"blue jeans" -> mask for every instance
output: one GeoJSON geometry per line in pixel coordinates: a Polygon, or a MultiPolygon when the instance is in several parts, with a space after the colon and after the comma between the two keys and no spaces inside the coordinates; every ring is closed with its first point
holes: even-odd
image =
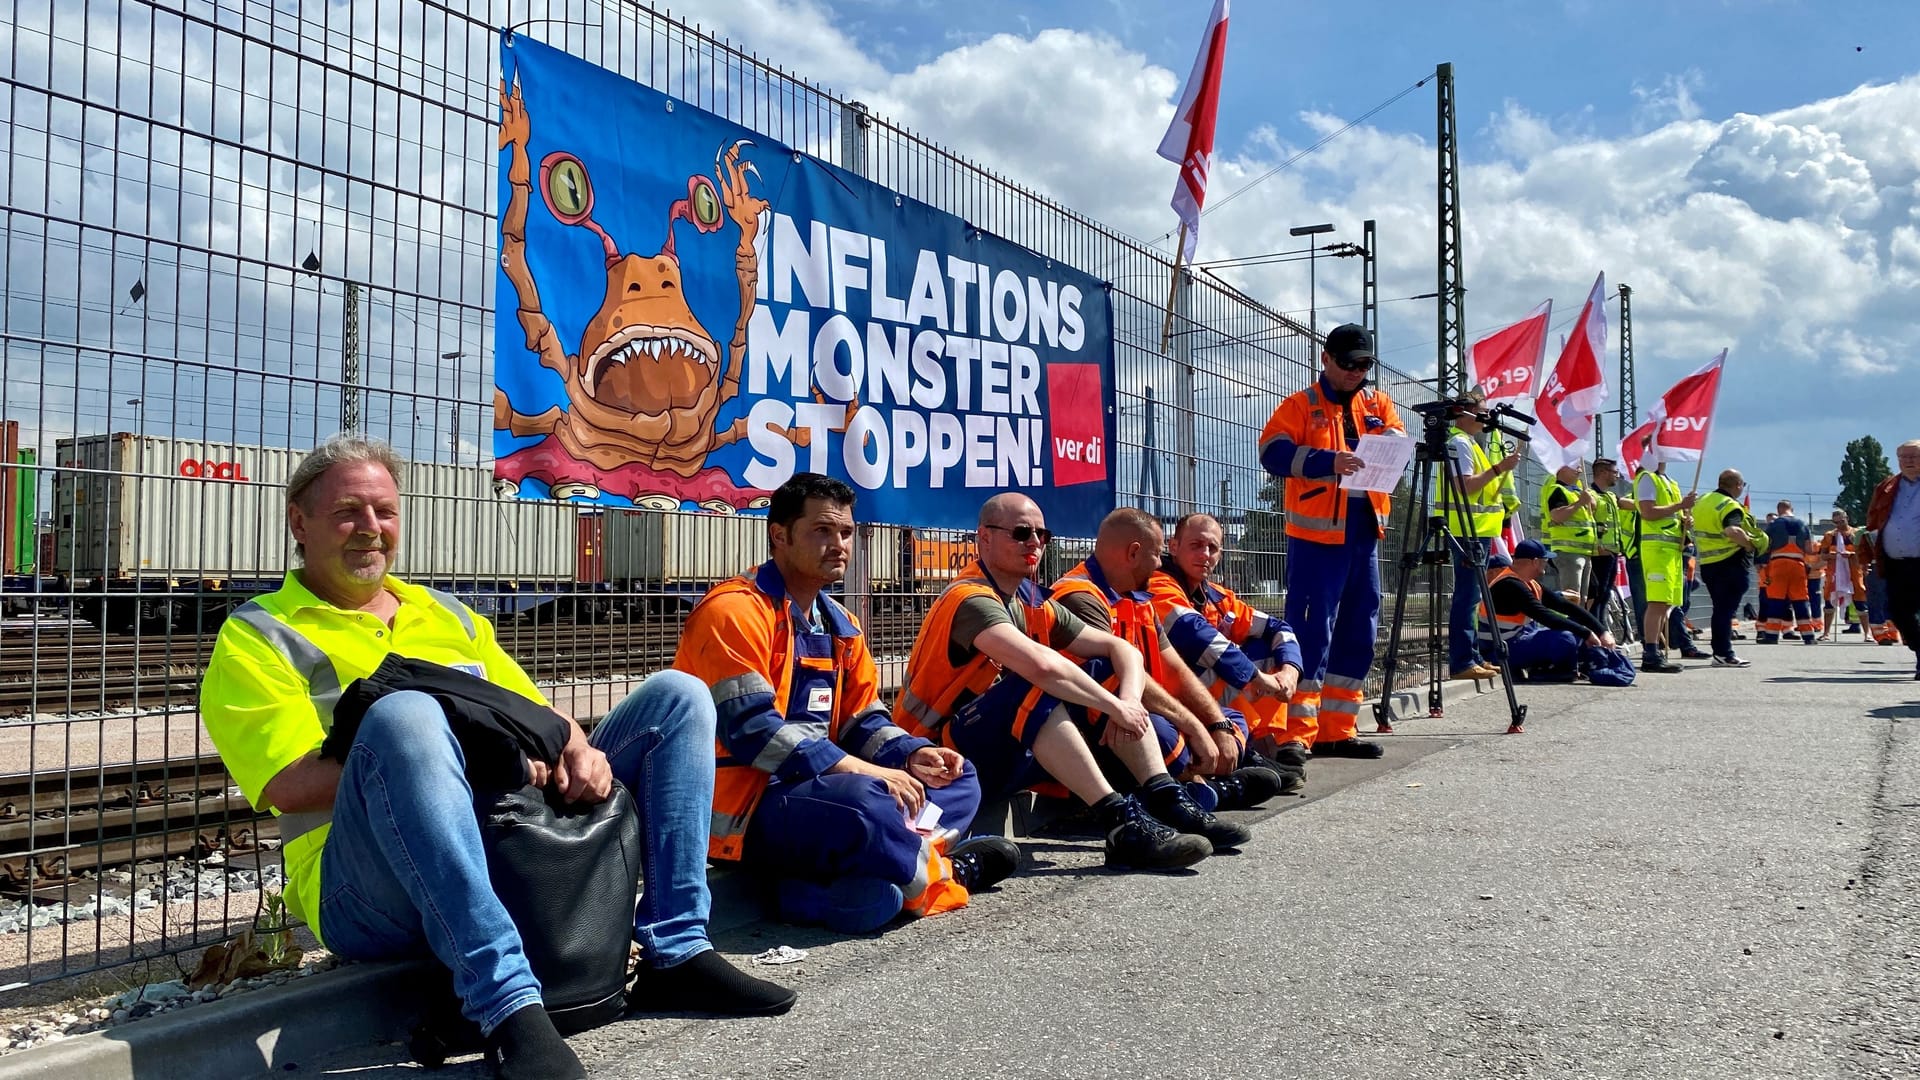
{"type": "MultiPolygon", "coordinates": [[[[320,930],[331,951],[349,959],[378,960],[434,956],[450,969],[464,1014],[488,1034],[503,1018],[542,999],[511,918],[490,887],[473,792],[465,777],[464,755],[438,704],[425,694],[402,692],[385,696],[368,710],[347,757],[321,862],[320,930]]],[[[643,819],[643,866],[648,888],[636,907],[635,936],[657,968],[671,966],[711,947],[705,932],[710,902],[704,871],[713,786],[714,714],[708,690],[689,676],[667,671],[650,678],[609,713],[591,740],[607,754],[614,774],[632,793],[643,819]]]]}
{"type": "Polygon", "coordinates": [[[1488,563],[1488,543],[1483,539],[1455,538],[1453,555],[1453,592],[1449,614],[1449,671],[1460,671],[1474,666],[1482,660],[1477,638],[1477,609],[1480,602],[1480,574],[1488,563]]]}

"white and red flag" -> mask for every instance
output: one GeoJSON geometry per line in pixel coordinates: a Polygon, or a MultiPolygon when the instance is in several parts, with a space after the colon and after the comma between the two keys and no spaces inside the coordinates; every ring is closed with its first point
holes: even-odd
{"type": "Polygon", "coordinates": [[[1536,373],[1543,362],[1553,302],[1549,299],[1537,307],[1523,319],[1473,342],[1469,351],[1473,385],[1482,390],[1488,401],[1507,399],[1530,399],[1534,394],[1536,373]]]}
{"type": "Polygon", "coordinates": [[[1649,422],[1657,425],[1647,462],[1649,466],[1662,461],[1698,462],[1703,460],[1727,351],[1723,350],[1711,362],[1685,377],[1663,394],[1649,416],[1649,422]]]}
{"type": "Polygon", "coordinates": [[[1213,157],[1217,108],[1227,37],[1229,0],[1216,0],[1199,50],[1172,121],[1158,148],[1158,155],[1181,166],[1171,204],[1184,226],[1184,246],[1180,256],[1190,263],[1197,245],[1200,218],[1213,157]]]}
{"type": "MultiPolygon", "coordinates": [[[[1650,419],[1626,434],[1622,439],[1619,449],[1619,463],[1624,477],[1630,480],[1636,476],[1643,463],[1643,441],[1652,436],[1657,426],[1657,421],[1650,419]]],[[[1644,463],[1650,468],[1657,462],[1649,460],[1644,463]]]]}
{"type": "Polygon", "coordinates": [[[1535,412],[1536,419],[1531,445],[1534,455],[1549,472],[1585,459],[1594,451],[1595,419],[1608,398],[1601,358],[1607,351],[1604,273],[1599,275],[1555,366],[1545,374],[1536,393],[1535,412]]]}

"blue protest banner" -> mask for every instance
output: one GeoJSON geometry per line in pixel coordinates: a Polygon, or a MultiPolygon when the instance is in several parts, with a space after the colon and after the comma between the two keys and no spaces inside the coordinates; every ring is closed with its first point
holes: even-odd
{"type": "Polygon", "coordinates": [[[496,299],[495,475],[525,495],[661,508],[753,513],[796,470],[829,473],[855,486],[861,521],[970,528],[982,500],[999,491],[1024,491],[1040,503],[1053,530],[1088,535],[1114,504],[1111,304],[1106,287],[1090,276],[697,108],[516,33],[502,36],[500,274],[496,299]]]}

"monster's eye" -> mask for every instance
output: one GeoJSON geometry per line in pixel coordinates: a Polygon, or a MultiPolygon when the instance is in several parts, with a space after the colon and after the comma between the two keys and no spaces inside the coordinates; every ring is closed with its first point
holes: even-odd
{"type": "Polygon", "coordinates": [[[691,185],[689,195],[692,211],[696,224],[710,229],[719,223],[721,211],[720,203],[713,183],[707,177],[695,177],[695,182],[691,185]]]}
{"type": "Polygon", "coordinates": [[[576,224],[590,216],[593,203],[593,192],[585,166],[577,157],[563,153],[555,153],[542,162],[542,192],[549,208],[556,218],[568,224],[576,224]]]}

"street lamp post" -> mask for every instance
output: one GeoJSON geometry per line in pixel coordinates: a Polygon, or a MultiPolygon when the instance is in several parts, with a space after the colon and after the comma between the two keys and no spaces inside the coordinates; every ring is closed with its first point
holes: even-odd
{"type": "Polygon", "coordinates": [[[1315,225],[1290,228],[1289,235],[1293,237],[1308,236],[1310,240],[1309,257],[1310,287],[1309,314],[1309,325],[1310,335],[1317,343],[1317,279],[1316,272],[1317,250],[1317,236],[1334,231],[1335,226],[1329,222],[1315,225]]]}

